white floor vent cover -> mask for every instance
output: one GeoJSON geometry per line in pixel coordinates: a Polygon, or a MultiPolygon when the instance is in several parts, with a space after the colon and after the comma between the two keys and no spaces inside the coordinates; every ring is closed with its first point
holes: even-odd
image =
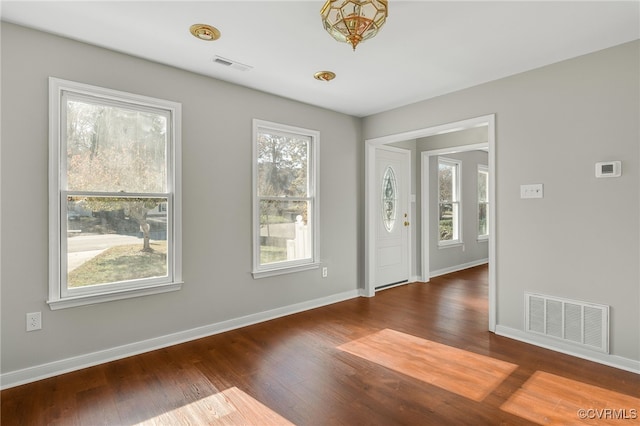
{"type": "Polygon", "coordinates": [[[609,340],[608,336],[609,320],[609,306],[558,298],[532,293],[525,293],[525,307],[526,331],[541,334],[576,344],[605,353],[609,353],[609,340]]]}

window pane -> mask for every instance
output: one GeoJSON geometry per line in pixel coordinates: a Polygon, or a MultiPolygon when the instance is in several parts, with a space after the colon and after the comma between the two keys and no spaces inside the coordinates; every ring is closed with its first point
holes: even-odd
{"type": "Polygon", "coordinates": [[[397,210],[397,191],[395,174],[392,167],[388,166],[384,174],[382,184],[382,199],[381,201],[383,222],[387,231],[390,232],[393,230],[396,218],[397,210]]]}
{"type": "Polygon", "coordinates": [[[258,196],[282,197],[286,196],[297,197],[308,197],[308,175],[309,153],[311,138],[300,135],[273,134],[262,130],[258,135],[257,147],[258,151],[257,164],[258,179],[257,184],[258,196]]]}
{"type": "Polygon", "coordinates": [[[460,189],[458,185],[460,161],[453,160],[438,158],[438,181],[439,213],[438,217],[439,237],[439,242],[455,242],[459,240],[459,205],[460,189]]]}
{"type": "Polygon", "coordinates": [[[478,202],[488,202],[488,172],[479,171],[478,174],[478,202]]]}
{"type": "Polygon", "coordinates": [[[480,203],[479,208],[478,235],[483,236],[488,235],[487,209],[488,205],[485,203],[480,203]]]}
{"type": "Polygon", "coordinates": [[[439,231],[440,241],[446,241],[455,239],[453,226],[454,222],[454,213],[453,204],[449,203],[444,204],[440,204],[439,209],[439,231]]]}
{"type": "Polygon", "coordinates": [[[67,99],[66,106],[67,189],[75,191],[134,192],[167,192],[167,136],[168,118],[165,114],[143,111],[73,99],[67,99]]]}
{"type": "Polygon", "coordinates": [[[439,173],[438,177],[439,187],[439,202],[450,202],[455,200],[454,187],[454,167],[447,164],[439,163],[439,173]]]}
{"type": "Polygon", "coordinates": [[[141,279],[167,276],[167,208],[168,198],[144,198],[80,197],[68,196],[67,201],[67,288],[73,288],[141,279]]]}
{"type": "Polygon", "coordinates": [[[309,215],[311,210],[309,201],[286,201],[274,199],[264,200],[260,200],[260,265],[293,260],[312,258],[312,238],[309,215]]]}

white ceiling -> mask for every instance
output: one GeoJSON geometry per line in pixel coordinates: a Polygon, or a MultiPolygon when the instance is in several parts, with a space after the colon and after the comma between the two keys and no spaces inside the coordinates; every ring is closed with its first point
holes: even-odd
{"type": "Polygon", "coordinates": [[[303,102],[360,117],[384,111],[640,38],[640,1],[500,1],[409,1],[389,0],[389,16],[386,24],[376,37],[360,44],[354,53],[349,45],[334,41],[322,28],[319,15],[324,0],[282,1],[43,1],[4,1],[1,10],[3,20],[61,35],[303,102]],[[223,33],[219,40],[212,42],[199,41],[189,33],[189,27],[197,22],[216,26],[223,33]],[[248,71],[237,71],[212,62],[216,55],[254,67],[248,71]],[[314,72],[329,69],[338,75],[331,83],[313,79],[314,72]]]}

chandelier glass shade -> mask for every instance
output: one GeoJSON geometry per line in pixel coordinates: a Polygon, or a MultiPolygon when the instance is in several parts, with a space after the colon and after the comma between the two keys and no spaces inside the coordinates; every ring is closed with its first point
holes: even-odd
{"type": "Polygon", "coordinates": [[[384,24],[388,15],[388,9],[387,0],[327,0],[321,11],[321,15],[324,28],[334,39],[341,42],[350,43],[354,50],[359,43],[375,36],[384,24]]]}

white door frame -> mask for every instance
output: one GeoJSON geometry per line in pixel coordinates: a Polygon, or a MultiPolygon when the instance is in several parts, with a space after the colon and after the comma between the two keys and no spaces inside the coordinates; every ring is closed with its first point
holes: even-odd
{"type": "MultiPolygon", "coordinates": [[[[375,295],[375,286],[372,279],[375,265],[373,244],[375,243],[375,227],[369,217],[375,206],[374,192],[375,172],[375,151],[377,146],[392,143],[415,139],[482,126],[488,126],[488,162],[490,176],[489,195],[489,220],[492,225],[489,240],[488,314],[489,318],[488,325],[489,331],[495,332],[496,322],[496,229],[496,207],[495,184],[496,180],[495,165],[495,114],[491,114],[474,118],[376,138],[365,140],[365,147],[365,264],[365,286],[363,296],[371,297],[375,295]]],[[[428,259],[425,266],[425,258],[423,250],[422,269],[422,278],[425,282],[429,280],[428,259]]],[[[426,237],[428,242],[428,228],[423,210],[422,215],[423,220],[421,238],[424,242],[426,228],[426,237]]],[[[425,187],[423,183],[422,190],[424,194],[425,187]]]]}

